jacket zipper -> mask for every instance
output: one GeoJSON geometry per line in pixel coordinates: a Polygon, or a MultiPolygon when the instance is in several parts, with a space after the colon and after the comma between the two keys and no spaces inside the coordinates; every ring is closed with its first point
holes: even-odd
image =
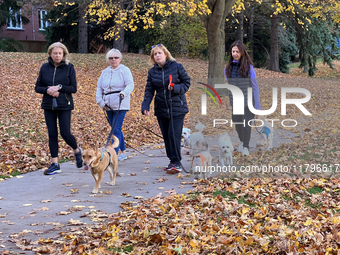
{"type": "MultiPolygon", "coordinates": [[[[56,67],[57,69],[56,65],[54,69],[53,80],[53,84],[52,85],[54,86],[55,77],[56,71],[56,67]]],[[[52,101],[52,110],[54,110],[54,106],[52,101]]]]}
{"type": "Polygon", "coordinates": [[[168,117],[170,117],[170,113],[169,108],[167,101],[166,92],[167,92],[165,87],[164,74],[164,70],[162,66],[162,77],[164,92],[164,96],[167,109],[168,117]]]}
{"type": "MultiPolygon", "coordinates": [[[[55,66],[53,77],[53,86],[55,86],[54,82],[55,80],[55,76],[57,67],[55,66]]],[[[68,102],[68,105],[70,105],[70,101],[67,95],[65,93],[65,96],[68,102]]],[[[54,107],[52,102],[52,110],[54,110],[54,107]]]]}

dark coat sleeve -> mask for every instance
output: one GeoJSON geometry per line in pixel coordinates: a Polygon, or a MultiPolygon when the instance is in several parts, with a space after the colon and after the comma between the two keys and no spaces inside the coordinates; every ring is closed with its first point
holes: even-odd
{"type": "Polygon", "coordinates": [[[172,94],[184,94],[189,90],[190,86],[190,78],[187,73],[182,64],[178,64],[178,71],[180,83],[176,84],[174,84],[174,89],[172,92],[172,94]]]}
{"type": "Polygon", "coordinates": [[[147,83],[145,88],[144,97],[144,101],[143,99],[141,110],[144,115],[144,110],[150,110],[150,105],[153,99],[155,91],[154,87],[152,86],[151,79],[151,68],[148,72],[147,83]]]}

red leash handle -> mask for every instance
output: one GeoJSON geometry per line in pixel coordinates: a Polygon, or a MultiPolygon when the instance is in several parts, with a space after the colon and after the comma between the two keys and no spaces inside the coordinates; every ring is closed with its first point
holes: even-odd
{"type": "Polygon", "coordinates": [[[169,75],[169,81],[170,87],[173,87],[174,85],[174,83],[172,83],[172,75],[169,75]]]}

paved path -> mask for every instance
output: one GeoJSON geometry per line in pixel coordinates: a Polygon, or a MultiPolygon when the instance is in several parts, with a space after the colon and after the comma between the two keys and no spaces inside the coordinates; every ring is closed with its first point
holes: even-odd
{"type": "MultiPolygon", "coordinates": [[[[169,163],[164,149],[145,148],[145,154],[136,153],[130,149],[129,154],[129,159],[119,163],[118,171],[122,177],[117,177],[115,186],[109,186],[109,173],[105,172],[100,191],[97,195],[91,194],[94,184],[94,180],[90,172],[79,169],[71,162],[61,163],[62,173],[46,177],[41,170],[18,176],[0,183],[0,251],[9,250],[16,254],[36,254],[31,251],[22,251],[13,243],[13,239],[18,239],[36,242],[41,238],[55,237],[63,230],[80,222],[87,224],[93,223],[90,218],[85,216],[95,210],[101,213],[101,217],[121,210],[120,205],[127,201],[139,202],[140,197],[146,198],[155,196],[161,193],[165,196],[172,190],[178,193],[185,193],[193,188],[193,177],[186,176],[184,172],[182,177],[167,174],[162,168],[169,163]]],[[[289,141],[295,134],[277,130],[274,137],[274,146],[277,147],[281,143],[289,141]]],[[[181,162],[188,171],[190,163],[185,155],[181,162]]],[[[250,151],[253,151],[257,135],[253,133],[250,151]]],[[[232,140],[236,146],[237,138],[233,135],[232,140]]],[[[217,139],[208,139],[210,143],[217,139]]]]}

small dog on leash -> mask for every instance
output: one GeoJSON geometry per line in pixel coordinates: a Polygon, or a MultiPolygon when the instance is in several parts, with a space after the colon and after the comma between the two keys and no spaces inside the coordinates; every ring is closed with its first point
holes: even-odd
{"type": "Polygon", "coordinates": [[[219,140],[219,147],[218,145],[219,151],[219,161],[221,165],[221,167],[228,165],[233,165],[233,159],[232,159],[234,148],[231,141],[230,137],[227,132],[226,134],[220,136],[218,142],[219,140]]]}
{"type": "Polygon", "coordinates": [[[206,148],[206,150],[202,151],[194,156],[193,158],[191,171],[190,172],[191,174],[195,173],[198,178],[200,179],[204,178],[205,179],[210,177],[210,168],[209,168],[212,164],[212,160],[213,158],[210,153],[210,148],[207,142],[205,141],[203,141],[202,146],[206,148]],[[196,168],[199,168],[199,171],[197,171],[198,169],[196,168]]]}
{"type": "Polygon", "coordinates": [[[197,132],[195,132],[190,135],[190,143],[191,155],[192,155],[196,154],[192,152],[198,152],[203,146],[204,137],[202,133],[205,127],[205,125],[200,122],[197,125],[196,123],[195,129],[199,131],[197,132]]]}
{"type": "Polygon", "coordinates": [[[119,145],[119,139],[113,135],[114,143],[110,145],[105,148],[99,149],[98,148],[92,149],[88,149],[84,150],[83,154],[84,170],[90,169],[91,173],[95,180],[95,186],[91,193],[97,194],[100,187],[100,184],[104,175],[104,170],[108,170],[111,180],[110,185],[115,185],[115,181],[117,173],[118,165],[118,158],[115,150],[119,145]]]}
{"type": "Polygon", "coordinates": [[[273,139],[274,129],[270,122],[269,122],[266,120],[265,120],[264,116],[262,116],[260,117],[264,124],[260,131],[259,130],[260,136],[256,143],[256,147],[259,151],[270,150],[272,147],[273,149],[273,139]]]}
{"type": "Polygon", "coordinates": [[[183,128],[182,131],[182,139],[183,137],[182,147],[189,148],[190,146],[190,136],[191,130],[187,128],[183,128]]]}

